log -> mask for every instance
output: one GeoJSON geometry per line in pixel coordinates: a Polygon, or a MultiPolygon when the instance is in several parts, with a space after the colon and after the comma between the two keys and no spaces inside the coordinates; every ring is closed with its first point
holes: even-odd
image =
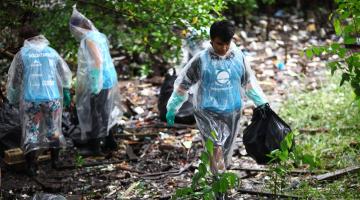
{"type": "MultiPolygon", "coordinates": [[[[237,167],[233,167],[235,168],[230,168],[230,170],[236,170],[252,172],[268,172],[271,170],[268,168],[247,168],[237,167]]],[[[316,171],[302,170],[294,169],[296,170],[291,170],[290,173],[293,174],[313,174],[317,173],[316,171]]]]}
{"type": "Polygon", "coordinates": [[[331,172],[326,173],[324,174],[318,175],[313,177],[315,180],[320,181],[332,179],[337,178],[341,176],[359,171],[360,167],[360,165],[355,165],[357,166],[352,166],[342,169],[331,172]]]}
{"type": "Polygon", "coordinates": [[[265,192],[252,190],[240,188],[237,190],[239,193],[246,194],[257,195],[262,196],[273,197],[289,199],[303,199],[303,197],[293,195],[281,194],[276,194],[269,192],[265,192]]]}

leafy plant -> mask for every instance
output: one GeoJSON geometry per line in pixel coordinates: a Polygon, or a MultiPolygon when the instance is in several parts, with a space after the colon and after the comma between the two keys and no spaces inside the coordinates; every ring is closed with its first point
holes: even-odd
{"type": "Polygon", "coordinates": [[[271,180],[270,185],[274,194],[279,194],[277,193],[282,192],[286,185],[286,182],[288,182],[287,177],[292,169],[294,169],[294,166],[301,164],[309,164],[311,169],[315,168],[318,164],[316,158],[309,154],[304,154],[299,148],[295,147],[294,140],[294,133],[292,132],[287,134],[285,138],[280,142],[280,148],[272,151],[268,156],[272,159],[268,162],[273,164],[270,167],[270,176],[271,180]]]}
{"type": "Polygon", "coordinates": [[[85,160],[78,152],[75,157],[75,165],[77,168],[82,167],[85,162],[85,160]]]}
{"type": "Polygon", "coordinates": [[[214,145],[212,140],[208,139],[205,145],[206,149],[202,153],[200,157],[201,162],[198,167],[197,172],[193,175],[191,186],[177,189],[175,195],[172,199],[201,199],[201,198],[206,200],[215,199],[217,196],[226,194],[226,192],[232,188],[234,188],[238,185],[239,181],[238,177],[234,173],[228,172],[223,173],[213,174],[210,169],[210,158],[214,153],[214,145]]]}
{"type": "Polygon", "coordinates": [[[351,50],[352,46],[356,45],[360,45],[360,1],[356,0],[335,0],[339,7],[328,17],[332,20],[335,32],[337,36],[342,37],[343,42],[334,42],[333,44],[326,46],[322,46],[312,47],[305,50],[305,55],[309,58],[313,57],[314,55],[318,56],[323,55],[335,55],[339,58],[326,64],[330,68],[332,75],[337,70],[341,71],[342,75],[342,78],[340,82],[341,87],[345,81],[350,83],[356,96],[356,100],[360,100],[360,52],[353,51],[351,50]]]}

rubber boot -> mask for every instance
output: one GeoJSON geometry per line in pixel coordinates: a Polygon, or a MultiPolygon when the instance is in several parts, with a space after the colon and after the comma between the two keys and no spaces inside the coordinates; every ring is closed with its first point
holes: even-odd
{"type": "Polygon", "coordinates": [[[110,130],[109,135],[105,137],[103,149],[104,152],[107,153],[118,150],[118,145],[115,140],[114,136],[113,131],[110,130]]]}
{"type": "Polygon", "coordinates": [[[27,172],[28,176],[33,177],[37,175],[38,166],[37,164],[37,160],[36,151],[32,151],[28,153],[25,156],[25,158],[27,166],[27,172]]]}
{"type": "Polygon", "coordinates": [[[53,148],[50,150],[51,156],[51,165],[53,169],[58,169],[60,163],[59,160],[59,155],[60,149],[58,148],[53,148]]]}
{"type": "Polygon", "coordinates": [[[101,148],[101,138],[96,138],[98,139],[89,139],[86,147],[81,148],[79,154],[83,156],[106,156],[102,153],[101,148]]]}

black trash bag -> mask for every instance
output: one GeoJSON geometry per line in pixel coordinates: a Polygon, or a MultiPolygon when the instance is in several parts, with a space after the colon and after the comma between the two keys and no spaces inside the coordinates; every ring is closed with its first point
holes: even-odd
{"type": "MultiPolygon", "coordinates": [[[[173,72],[172,74],[168,73],[166,74],[165,79],[161,87],[158,102],[158,109],[160,113],[160,119],[165,122],[166,122],[166,118],[167,108],[166,110],[167,103],[174,89],[173,85],[177,77],[176,72],[174,68],[172,68],[173,72]]],[[[192,102],[192,98],[193,98],[191,94],[189,94],[189,98],[188,99],[182,106],[177,113],[175,117],[175,123],[190,124],[194,124],[195,122],[194,114],[194,110],[192,102]]]]}
{"type": "Polygon", "coordinates": [[[249,155],[259,164],[264,164],[268,163],[272,159],[267,156],[272,151],[280,148],[280,144],[287,134],[291,132],[290,126],[283,121],[270,107],[268,103],[262,106],[255,108],[253,114],[250,125],[245,128],[243,136],[243,142],[246,150],[249,155]]]}
{"type": "Polygon", "coordinates": [[[8,100],[4,99],[3,102],[0,107],[0,156],[2,157],[5,150],[11,149],[13,148],[20,147],[21,139],[21,133],[22,135],[21,126],[19,113],[19,109],[18,109],[13,106],[9,104],[8,100]]]}
{"type": "Polygon", "coordinates": [[[64,196],[60,195],[53,194],[43,193],[36,193],[32,198],[32,200],[66,200],[66,198],[64,196]]]}

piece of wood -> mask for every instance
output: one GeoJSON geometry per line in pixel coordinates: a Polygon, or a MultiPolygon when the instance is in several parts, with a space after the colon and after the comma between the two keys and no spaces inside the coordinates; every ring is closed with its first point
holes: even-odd
{"type": "Polygon", "coordinates": [[[160,179],[170,175],[171,176],[176,176],[180,175],[185,171],[189,169],[192,165],[192,163],[188,163],[190,164],[186,164],[185,166],[178,170],[171,170],[162,172],[158,172],[146,174],[144,174],[141,175],[139,176],[145,179],[160,179]],[[153,177],[155,178],[150,178],[153,177]]]}
{"type": "Polygon", "coordinates": [[[331,172],[326,173],[324,174],[318,175],[313,177],[315,180],[320,181],[332,179],[337,178],[341,176],[346,175],[351,173],[355,173],[355,172],[360,170],[360,165],[356,165],[358,166],[352,166],[342,169],[331,172]]]}
{"type": "Polygon", "coordinates": [[[130,146],[132,145],[127,145],[126,149],[126,153],[127,155],[131,161],[135,161],[139,159],[138,158],[135,154],[132,147],[130,146]]]}
{"type": "MultiPolygon", "coordinates": [[[[330,129],[326,128],[325,128],[321,127],[323,128],[301,128],[300,127],[299,132],[304,133],[311,133],[309,134],[321,133],[330,132],[330,129]]],[[[342,127],[336,128],[339,130],[356,130],[360,128],[360,127],[356,126],[350,126],[346,127],[342,127]]]]}
{"type": "Polygon", "coordinates": [[[303,128],[299,129],[299,132],[302,133],[311,133],[309,134],[320,133],[329,132],[329,129],[327,128],[303,128]]]}
{"type": "Polygon", "coordinates": [[[253,190],[246,189],[240,188],[236,190],[238,191],[238,192],[243,194],[247,194],[263,196],[272,197],[282,198],[289,199],[302,199],[303,197],[293,195],[283,194],[276,194],[269,192],[265,192],[253,190]]]}
{"type": "MultiPolygon", "coordinates": [[[[230,168],[230,170],[232,170],[247,171],[252,172],[268,172],[271,170],[268,168],[249,168],[237,167],[233,167],[235,168],[230,168]]],[[[314,174],[320,171],[299,170],[297,169],[293,170],[291,170],[290,173],[293,174],[314,174]]]]}

